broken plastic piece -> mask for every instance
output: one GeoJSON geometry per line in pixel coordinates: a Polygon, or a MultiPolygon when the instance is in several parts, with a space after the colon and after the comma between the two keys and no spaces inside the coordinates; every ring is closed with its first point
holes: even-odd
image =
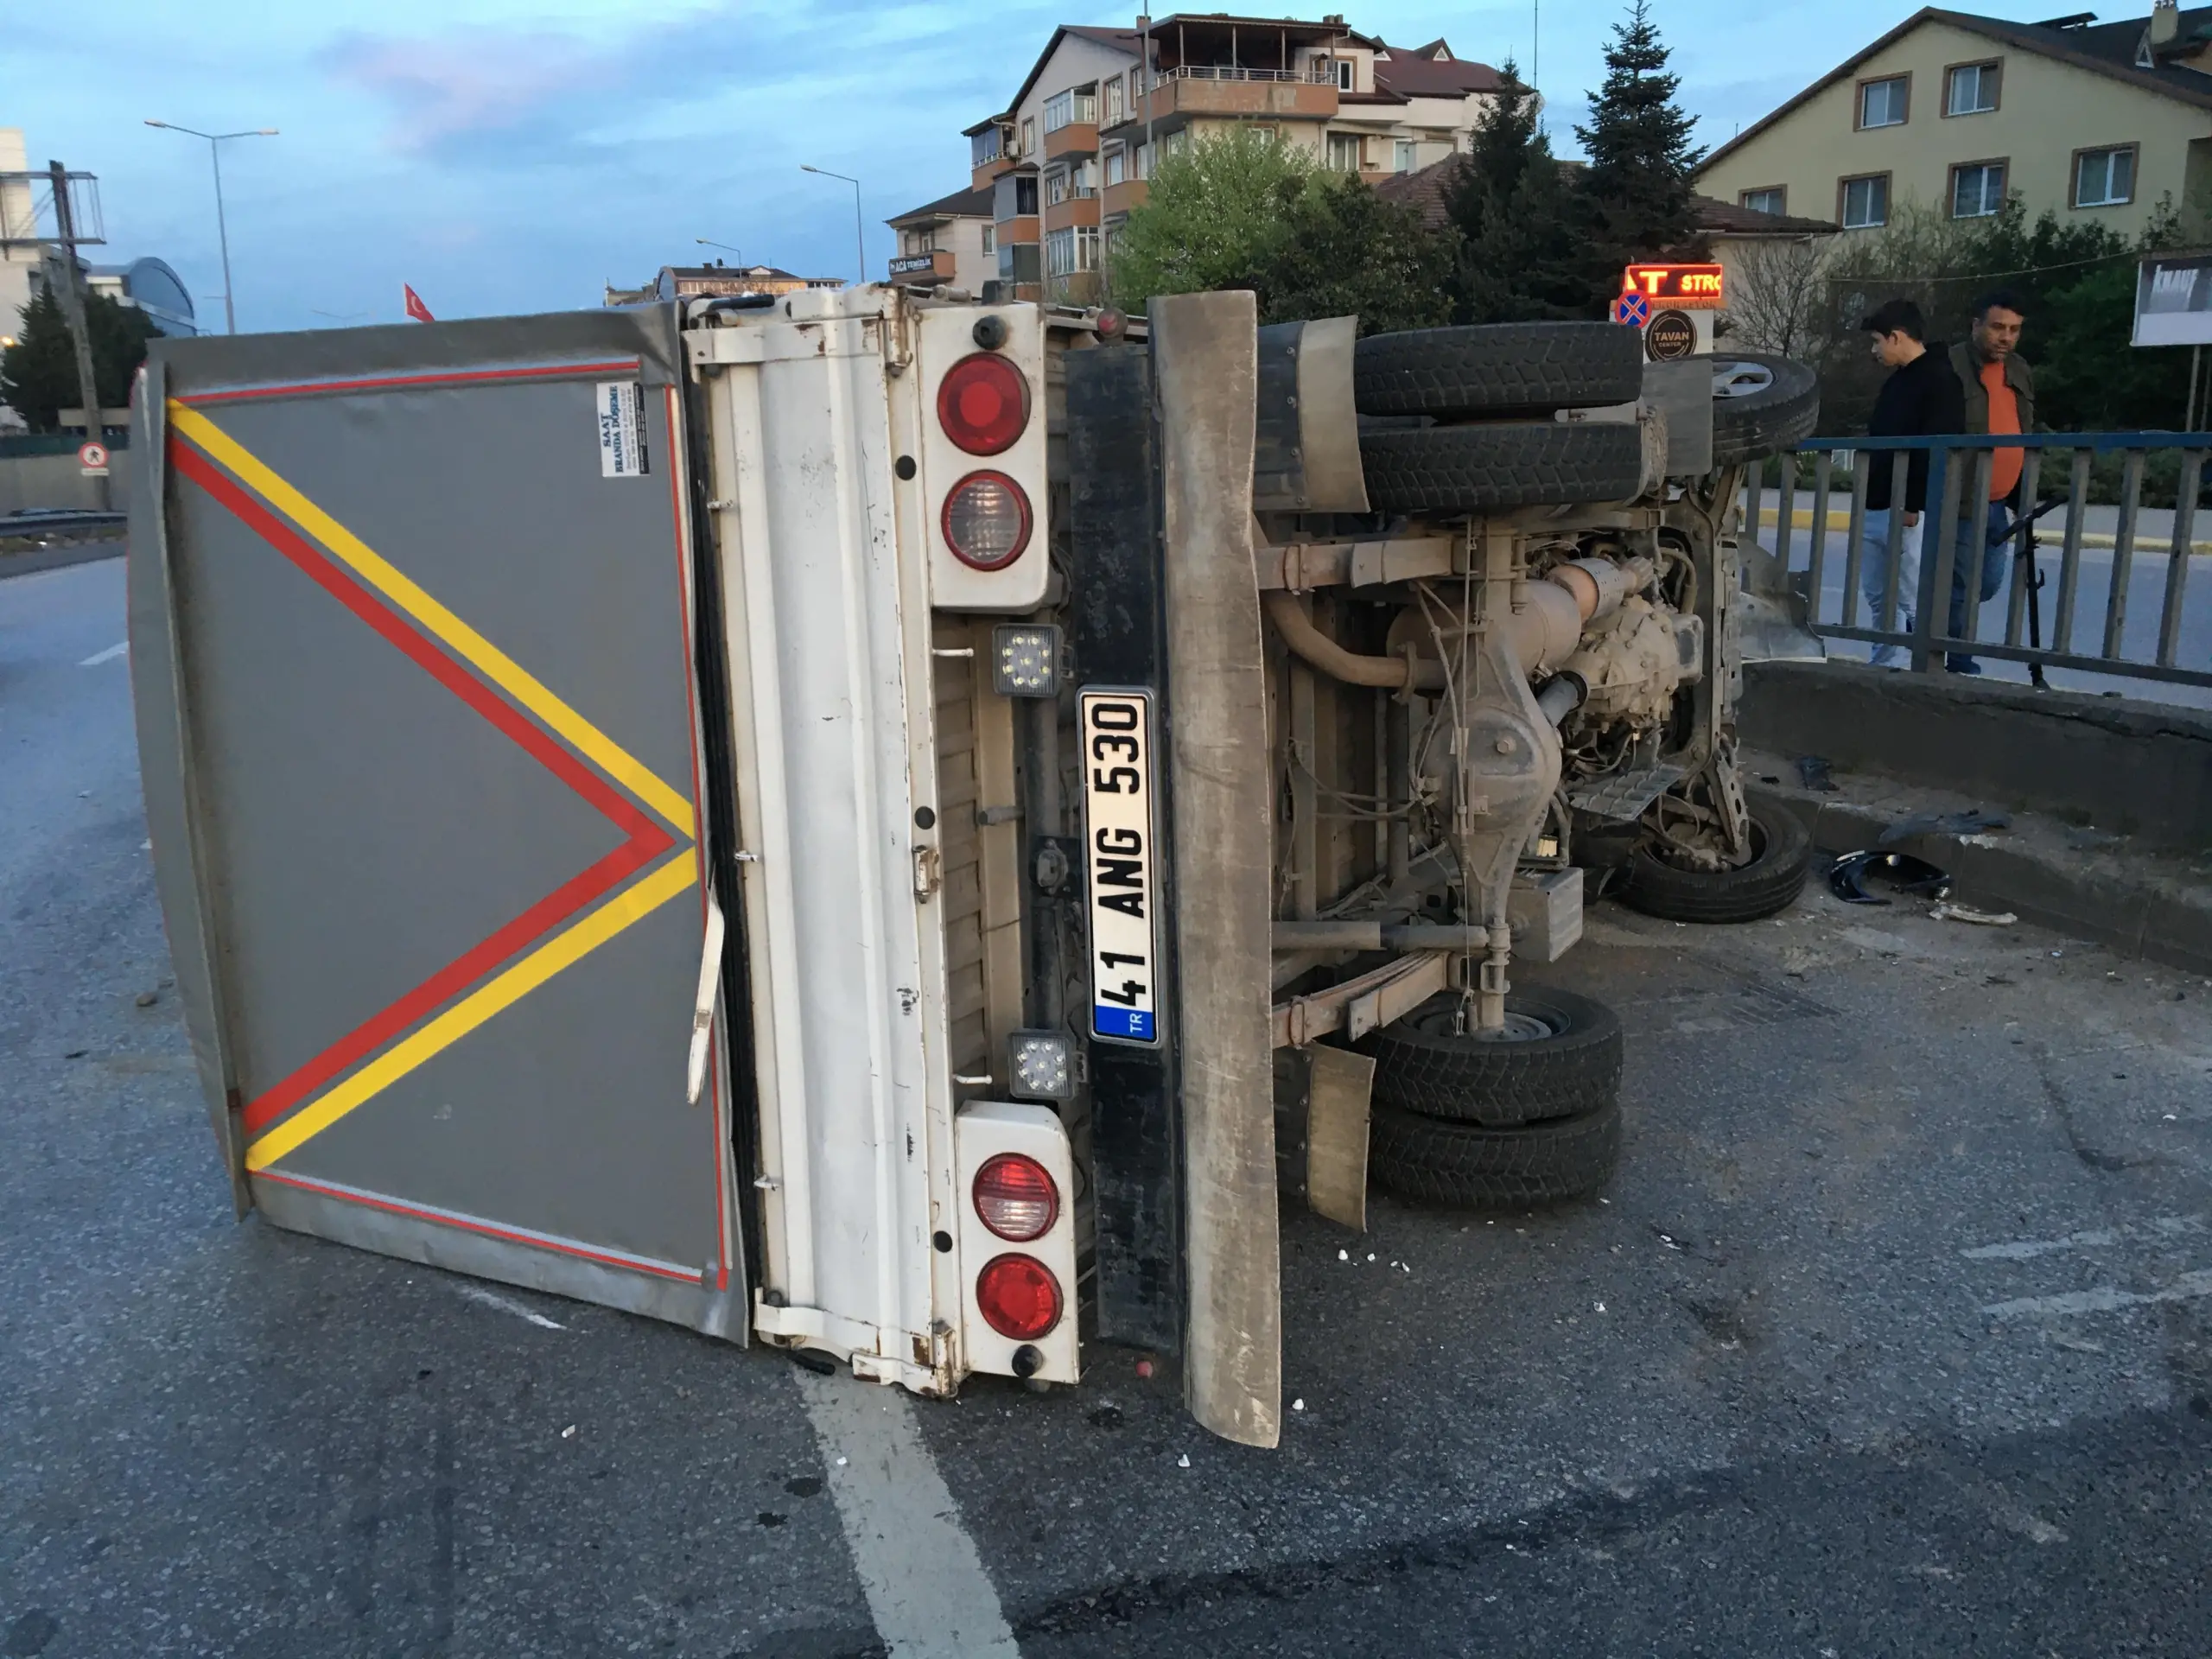
{"type": "Polygon", "coordinates": [[[1926,861],[1908,854],[1869,849],[1847,854],[1836,859],[1828,872],[1829,884],[1836,897],[1848,904],[1889,906],[1893,900],[1868,892],[1864,883],[1869,875],[1876,875],[1902,892],[1937,900],[1948,898],[1951,887],[1950,874],[1926,861]]]}

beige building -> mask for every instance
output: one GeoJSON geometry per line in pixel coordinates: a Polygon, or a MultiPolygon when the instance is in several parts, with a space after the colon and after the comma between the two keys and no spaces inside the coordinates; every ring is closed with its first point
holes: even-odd
{"type": "Polygon", "coordinates": [[[33,186],[21,176],[29,171],[24,133],[21,128],[0,127],[0,340],[12,340],[18,329],[22,310],[31,297],[41,259],[33,186]]]}
{"type": "Polygon", "coordinates": [[[2212,7],[2182,11],[2160,3],[2147,17],[2100,24],[2087,12],[2031,25],[1935,9],[1923,10],[1712,154],[1697,174],[1700,191],[1748,209],[1835,220],[1846,232],[1887,225],[1908,200],[1963,220],[1996,213],[2010,194],[2019,195],[2031,219],[2050,209],[2064,222],[2096,221],[2129,237],[2165,201],[2202,232],[2212,205],[2212,7]]]}
{"type": "Polygon", "coordinates": [[[965,189],[887,221],[898,238],[898,251],[889,264],[890,280],[896,284],[916,287],[948,285],[979,295],[983,283],[997,278],[994,194],[989,188],[965,189]]]}
{"type": "Polygon", "coordinates": [[[1351,29],[1335,14],[1314,22],[1211,15],[1173,15],[1137,30],[1071,26],[1058,28],[1006,110],[969,128],[973,188],[990,190],[997,278],[1009,297],[1094,298],[1103,246],[1147,193],[1154,161],[1206,132],[1249,124],[1306,149],[1323,165],[1376,181],[1416,171],[1465,148],[1482,112],[1503,83],[1491,66],[1459,59],[1443,39],[1404,49],[1351,29]]]}

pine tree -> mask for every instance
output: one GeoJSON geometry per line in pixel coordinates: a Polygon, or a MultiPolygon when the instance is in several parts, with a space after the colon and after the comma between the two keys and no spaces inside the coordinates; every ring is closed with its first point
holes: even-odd
{"type": "MultiPolygon", "coordinates": [[[[22,310],[15,344],[0,352],[0,402],[14,407],[36,432],[54,429],[60,409],[78,406],[83,402],[73,341],[60,302],[43,289],[22,310]]],[[[105,295],[92,292],[86,298],[98,391],[103,407],[121,407],[128,402],[134,376],[155,331],[145,313],[105,295]]]]}
{"type": "Polygon", "coordinates": [[[1589,272],[1593,305],[1605,305],[1619,289],[1621,270],[1628,264],[1653,257],[1702,258],[1707,249],[1695,225],[1691,175],[1704,151],[1693,143],[1693,119],[1675,102],[1680,78],[1666,70],[1669,54],[1651,17],[1648,0],[1631,0],[1626,22],[1614,24],[1603,87],[1592,97],[1591,123],[1575,130],[1590,159],[1575,190],[1590,245],[1589,272]]]}
{"type": "Polygon", "coordinates": [[[1471,147],[1444,201],[1460,242],[1453,286],[1455,318],[1467,323],[1588,318],[1586,253],[1580,245],[1573,196],[1566,175],[1538,127],[1536,94],[1518,80],[1516,66],[1510,57],[1500,67],[1503,87],[1478,120],[1471,147]]]}

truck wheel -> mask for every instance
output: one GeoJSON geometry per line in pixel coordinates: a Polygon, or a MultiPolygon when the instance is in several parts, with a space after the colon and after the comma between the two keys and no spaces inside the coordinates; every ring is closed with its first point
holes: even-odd
{"type": "Polygon", "coordinates": [[[1750,823],[1754,858],[1740,868],[1710,871],[1688,870],[1668,862],[1641,844],[1631,854],[1622,897],[1634,908],[1662,919],[1707,924],[1745,923],[1774,915],[1795,902],[1805,883],[1814,854],[1809,836],[1796,817],[1783,810],[1770,819],[1753,818],[1750,823]]]}
{"type": "Polygon", "coordinates": [[[1502,1128],[1587,1114],[1617,1097],[1624,1049],[1620,1023],[1611,1009],[1591,999],[1546,988],[1533,988],[1508,995],[1508,1037],[1485,1039],[1453,1030],[1459,995],[1449,991],[1432,998],[1395,1022],[1367,1034],[1356,1046],[1376,1059],[1373,1097],[1426,1116],[1502,1128]]]}
{"type": "Polygon", "coordinates": [[[1369,502],[1377,511],[1437,514],[1483,512],[1535,505],[1577,505],[1632,500],[1643,484],[1643,429],[1629,423],[1482,423],[1362,434],[1361,450],[1369,502]]]}
{"type": "Polygon", "coordinates": [[[1512,414],[1548,415],[1560,408],[1614,404],[1633,401],[1641,394],[1642,342],[1637,332],[1609,322],[1553,321],[1425,329],[1370,336],[1357,344],[1354,374],[1355,407],[1363,414],[1454,416],[1512,414]]]}
{"type": "Polygon", "coordinates": [[[1765,354],[1723,353],[1694,359],[1710,364],[1714,374],[1713,461],[1716,467],[1740,464],[1786,448],[1815,433],[1819,416],[1819,386],[1816,372],[1807,364],[1765,354]]]}
{"type": "Polygon", "coordinates": [[[1497,1128],[1428,1118],[1378,1100],[1370,1109],[1370,1172],[1386,1188],[1405,1198],[1476,1208],[1527,1208],[1591,1195],[1607,1183],[1618,1166],[1622,1136],[1622,1110],[1617,1098],[1593,1111],[1515,1128],[1497,1128]]]}

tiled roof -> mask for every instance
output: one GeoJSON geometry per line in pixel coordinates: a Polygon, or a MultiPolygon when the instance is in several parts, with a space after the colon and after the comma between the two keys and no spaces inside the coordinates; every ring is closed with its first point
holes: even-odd
{"type": "Polygon", "coordinates": [[[884,221],[893,227],[925,219],[952,218],[991,219],[994,215],[993,190],[988,187],[980,189],[969,188],[962,190],[884,221]]]}
{"type": "MultiPolygon", "coordinates": [[[[1770,213],[1731,204],[1709,196],[1697,195],[1693,200],[1700,232],[1737,236],[1803,236],[1834,232],[1840,228],[1830,221],[1770,213]]],[[[1455,155],[1413,172],[1395,175],[1378,182],[1375,188],[1382,197],[1414,208],[1430,230],[1441,229],[1449,219],[1445,200],[1464,157],[1455,155]]],[[[1569,163],[1569,177],[1580,173],[1580,167],[1569,163]]]]}

